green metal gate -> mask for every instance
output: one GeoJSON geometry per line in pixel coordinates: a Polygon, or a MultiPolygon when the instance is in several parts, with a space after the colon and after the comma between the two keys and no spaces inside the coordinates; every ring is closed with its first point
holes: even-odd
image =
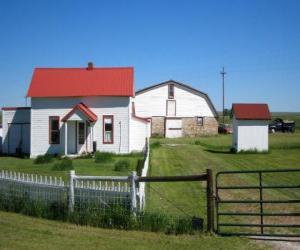
{"type": "Polygon", "coordinates": [[[300,237],[300,169],[281,169],[279,170],[264,170],[228,171],[218,172],[216,176],[216,232],[221,235],[238,235],[263,236],[300,237]]]}

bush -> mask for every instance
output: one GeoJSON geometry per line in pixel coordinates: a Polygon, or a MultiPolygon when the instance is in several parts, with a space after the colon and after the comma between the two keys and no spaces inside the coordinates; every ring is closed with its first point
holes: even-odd
{"type": "Polygon", "coordinates": [[[98,163],[102,163],[112,161],[112,159],[114,155],[113,153],[107,152],[103,152],[97,151],[95,154],[95,162],[98,163]]]}
{"type": "Polygon", "coordinates": [[[128,160],[120,160],[116,162],[114,168],[115,171],[127,171],[129,169],[130,163],[128,160]]]}
{"type": "Polygon", "coordinates": [[[46,155],[39,155],[35,158],[34,163],[35,164],[42,164],[51,163],[53,160],[53,156],[48,154],[44,154],[46,155]]]}
{"type": "Polygon", "coordinates": [[[156,141],[150,144],[150,148],[153,149],[161,147],[161,143],[158,141],[156,141]]]}
{"type": "Polygon", "coordinates": [[[78,159],[89,159],[93,158],[93,153],[89,152],[84,152],[79,156],[75,158],[78,159]]]}
{"type": "Polygon", "coordinates": [[[63,170],[72,170],[73,168],[73,164],[71,159],[66,157],[64,158],[62,158],[62,160],[58,162],[55,165],[54,163],[53,170],[65,171],[63,170]]]}
{"type": "Polygon", "coordinates": [[[145,163],[144,159],[138,159],[137,164],[136,171],[138,176],[141,176],[144,165],[144,161],[145,163]]]}

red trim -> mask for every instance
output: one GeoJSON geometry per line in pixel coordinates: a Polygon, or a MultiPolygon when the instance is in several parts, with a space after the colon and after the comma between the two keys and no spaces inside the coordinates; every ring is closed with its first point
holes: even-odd
{"type": "Polygon", "coordinates": [[[102,130],[102,135],[103,139],[102,137],[103,144],[113,144],[114,142],[114,116],[112,115],[103,115],[102,130]],[[105,126],[104,122],[105,118],[111,118],[112,122],[112,133],[111,138],[112,136],[112,141],[110,142],[106,142],[104,141],[105,135],[105,126]]]}
{"type": "Polygon", "coordinates": [[[49,144],[60,144],[60,117],[58,116],[49,116],[49,144]],[[58,139],[58,143],[53,143],[51,139],[51,133],[52,129],[51,128],[51,120],[55,120],[53,119],[58,120],[58,132],[59,134],[58,139]]]}
{"type": "Polygon", "coordinates": [[[7,111],[18,110],[22,110],[31,109],[31,107],[2,107],[2,110],[7,111]]]}
{"type": "Polygon", "coordinates": [[[93,122],[97,121],[97,115],[87,106],[83,103],[82,102],[73,107],[73,109],[62,118],[62,121],[65,122],[75,113],[77,109],[81,111],[82,113],[86,115],[89,120],[89,121],[93,122]]]}
{"type": "Polygon", "coordinates": [[[168,102],[175,102],[175,117],[177,112],[176,108],[177,104],[176,106],[176,100],[172,99],[173,100],[166,100],[166,116],[168,116],[168,102]]]}

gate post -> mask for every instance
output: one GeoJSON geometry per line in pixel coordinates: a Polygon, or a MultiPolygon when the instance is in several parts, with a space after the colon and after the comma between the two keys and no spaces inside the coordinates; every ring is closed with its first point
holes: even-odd
{"type": "Polygon", "coordinates": [[[214,231],[214,206],[213,187],[213,176],[211,168],[206,170],[207,178],[207,231],[211,233],[214,231]]]}
{"type": "Polygon", "coordinates": [[[72,213],[74,210],[74,201],[75,203],[74,194],[74,182],[75,174],[75,170],[71,170],[69,174],[69,181],[68,198],[68,207],[69,213],[72,213]]]}
{"type": "Polygon", "coordinates": [[[136,213],[137,204],[136,195],[136,175],[137,177],[136,171],[132,171],[132,173],[130,177],[131,187],[131,211],[133,214],[134,216],[136,213]]]}

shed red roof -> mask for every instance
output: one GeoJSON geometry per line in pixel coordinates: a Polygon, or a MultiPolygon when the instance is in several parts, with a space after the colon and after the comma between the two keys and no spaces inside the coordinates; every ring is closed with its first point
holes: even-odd
{"type": "Polygon", "coordinates": [[[62,121],[65,122],[72,116],[72,114],[76,112],[76,110],[80,110],[88,119],[89,121],[93,122],[97,121],[97,115],[91,110],[83,103],[80,103],[73,107],[73,109],[62,118],[62,121]]]}
{"type": "Polygon", "coordinates": [[[29,97],[64,97],[87,96],[134,96],[134,71],[133,67],[113,67],[111,68],[36,68],[34,71],[31,83],[27,95],[29,97]]]}
{"type": "Polygon", "coordinates": [[[271,115],[267,104],[253,104],[245,103],[242,103],[238,104],[234,104],[232,105],[232,109],[236,119],[239,120],[269,120],[271,119],[271,115]]]}

